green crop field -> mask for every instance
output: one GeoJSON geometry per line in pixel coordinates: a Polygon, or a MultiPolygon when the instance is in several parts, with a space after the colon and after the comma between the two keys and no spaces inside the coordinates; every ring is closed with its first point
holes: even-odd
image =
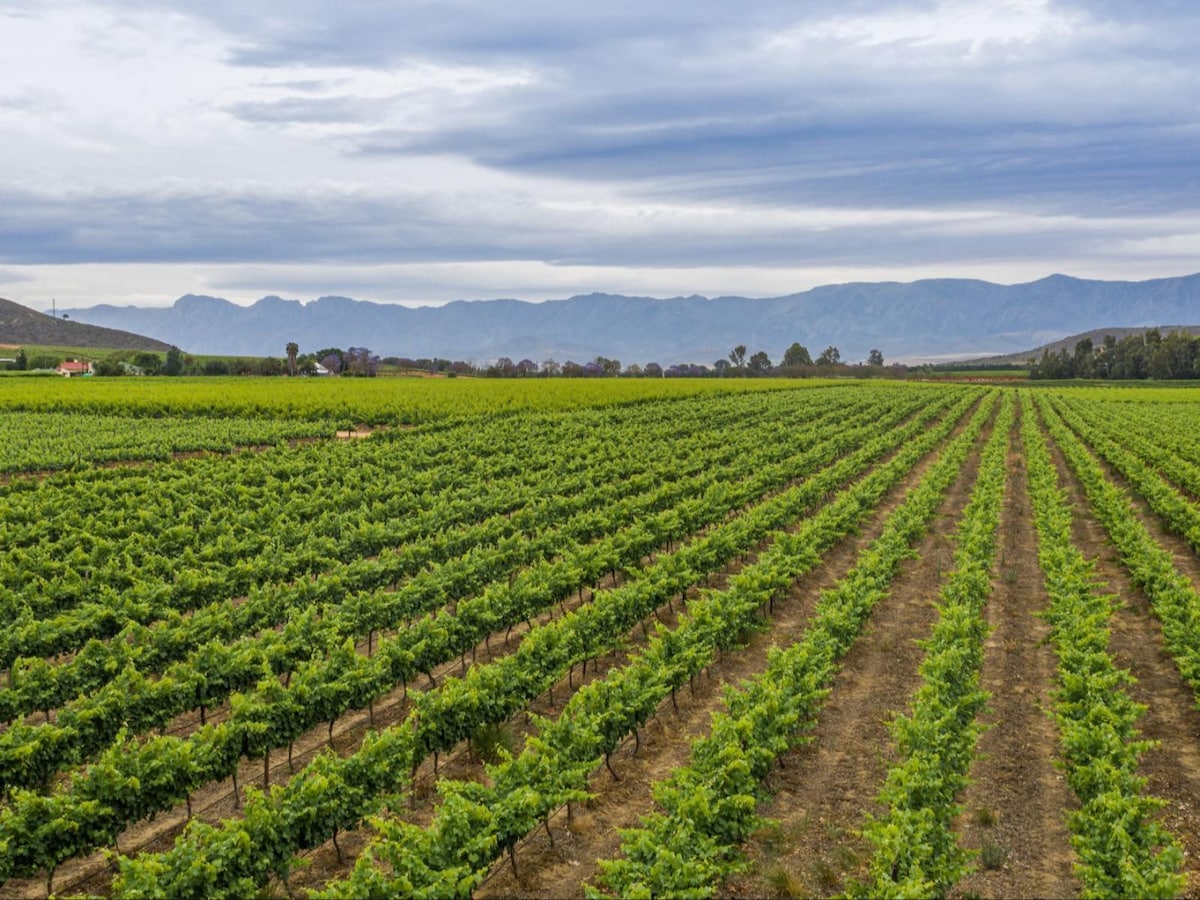
{"type": "Polygon", "coordinates": [[[1,379],[0,653],[0,895],[80,894],[134,897],[655,896],[1176,896],[1200,891],[1200,392],[1194,388],[1058,387],[852,381],[123,378],[76,380],[1,379]]]}
{"type": "Polygon", "coordinates": [[[62,379],[52,385],[36,380],[15,379],[0,383],[0,409],[10,410],[115,414],[136,417],[263,417],[338,423],[342,427],[357,425],[403,425],[485,414],[545,411],[621,404],[657,398],[678,398],[815,387],[837,383],[830,380],[732,379],[520,379],[344,378],[264,379],[233,377],[188,377],[182,378],[62,379]]]}

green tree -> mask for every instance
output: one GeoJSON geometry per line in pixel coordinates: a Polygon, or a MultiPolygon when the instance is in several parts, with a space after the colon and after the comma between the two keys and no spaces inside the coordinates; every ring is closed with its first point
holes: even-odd
{"type": "Polygon", "coordinates": [[[143,351],[135,354],[132,359],[132,364],[141,369],[146,375],[155,375],[160,373],[163,365],[162,358],[156,353],[148,351],[143,351]]]}
{"type": "Polygon", "coordinates": [[[287,343],[285,349],[287,358],[288,372],[289,376],[295,376],[297,372],[297,357],[299,353],[299,347],[297,343],[293,341],[287,343]]]}
{"type": "Polygon", "coordinates": [[[1091,378],[1096,376],[1096,361],[1094,351],[1094,344],[1090,338],[1084,338],[1076,343],[1074,350],[1074,355],[1072,363],[1073,376],[1079,378],[1091,378]]]}
{"type": "Polygon", "coordinates": [[[741,369],[744,367],[747,349],[745,345],[738,344],[729,354],[729,358],[734,367],[741,369]]]}
{"type": "Polygon", "coordinates": [[[878,366],[880,367],[884,365],[884,358],[882,352],[877,349],[872,349],[869,353],[867,360],[867,364],[871,366],[878,366]]]}
{"type": "Polygon", "coordinates": [[[756,374],[762,375],[772,368],[771,362],[767,354],[763,351],[759,351],[752,355],[749,361],[749,369],[756,374]]]}
{"type": "Polygon", "coordinates": [[[182,351],[176,346],[172,345],[167,352],[165,362],[162,369],[163,375],[176,376],[182,374],[184,361],[182,351]]]}
{"type": "Polygon", "coordinates": [[[831,345],[821,352],[815,363],[822,366],[836,365],[841,362],[840,351],[834,346],[831,345]]]}
{"type": "Polygon", "coordinates": [[[782,365],[785,367],[792,367],[804,365],[812,365],[813,363],[809,350],[798,342],[794,342],[785,352],[782,365]]]}
{"type": "Polygon", "coordinates": [[[110,377],[121,376],[125,374],[125,370],[122,361],[119,356],[114,355],[106,358],[95,361],[93,365],[93,374],[97,376],[110,377]]]}
{"type": "Polygon", "coordinates": [[[20,348],[15,357],[15,365],[17,370],[22,371],[26,370],[28,366],[28,359],[24,348],[20,348]]]}

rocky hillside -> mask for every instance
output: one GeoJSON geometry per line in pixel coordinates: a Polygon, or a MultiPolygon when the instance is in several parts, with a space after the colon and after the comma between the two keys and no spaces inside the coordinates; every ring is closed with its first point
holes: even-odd
{"type": "Polygon", "coordinates": [[[87,348],[162,351],[169,349],[169,343],[126,331],[103,327],[51,316],[0,297],[0,344],[23,346],[40,345],[87,348]]]}

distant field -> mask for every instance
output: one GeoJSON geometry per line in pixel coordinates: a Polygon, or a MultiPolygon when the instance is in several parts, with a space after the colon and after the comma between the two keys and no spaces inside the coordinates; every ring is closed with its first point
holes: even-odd
{"type": "Polygon", "coordinates": [[[1174,387],[1060,387],[872,381],[121,378],[0,384],[0,793],[0,897],[91,896],[493,897],[672,896],[1195,896],[1200,874],[1200,390],[1174,387]],[[346,420],[380,425],[360,440],[334,432],[346,420]]]}
{"type": "Polygon", "coordinates": [[[0,381],[0,409],[61,412],[70,411],[137,416],[240,416],[332,421],[343,428],[353,424],[380,425],[412,424],[462,415],[529,410],[556,410],[644,401],[657,398],[675,398],[783,390],[803,390],[850,382],[822,380],[748,379],[578,379],[287,378],[221,377],[143,378],[112,378],[62,379],[58,381],[7,379],[0,381]]]}
{"type": "Polygon", "coordinates": [[[1029,369],[1013,369],[1009,368],[992,370],[986,369],[975,369],[967,368],[962,370],[950,369],[938,369],[932,372],[929,377],[939,379],[957,380],[975,378],[981,380],[998,380],[1002,381],[1027,380],[1029,376],[1029,369]]]}
{"type": "Polygon", "coordinates": [[[1032,382],[1040,388],[1066,388],[1074,395],[1085,396],[1098,399],[1107,399],[1143,403],[1165,402],[1172,403],[1195,403],[1200,395],[1200,381],[1173,380],[1169,381],[1140,380],[1120,381],[1096,380],[1067,380],[1057,381],[1048,380],[1032,382]]]}
{"type": "Polygon", "coordinates": [[[41,355],[53,356],[63,358],[80,358],[88,360],[100,359],[113,353],[119,353],[130,354],[137,351],[105,349],[60,345],[10,344],[2,344],[0,348],[0,357],[10,357],[19,349],[23,349],[29,358],[41,355]]]}

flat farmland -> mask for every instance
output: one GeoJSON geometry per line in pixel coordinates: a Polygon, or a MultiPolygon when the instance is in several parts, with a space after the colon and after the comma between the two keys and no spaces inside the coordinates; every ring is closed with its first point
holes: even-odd
{"type": "Polygon", "coordinates": [[[162,378],[99,384],[1,383],[0,778],[0,897],[82,894],[129,896],[1173,896],[1200,893],[1200,395],[1196,389],[1056,388],[873,382],[702,381],[208,380],[203,385],[162,378]]]}

